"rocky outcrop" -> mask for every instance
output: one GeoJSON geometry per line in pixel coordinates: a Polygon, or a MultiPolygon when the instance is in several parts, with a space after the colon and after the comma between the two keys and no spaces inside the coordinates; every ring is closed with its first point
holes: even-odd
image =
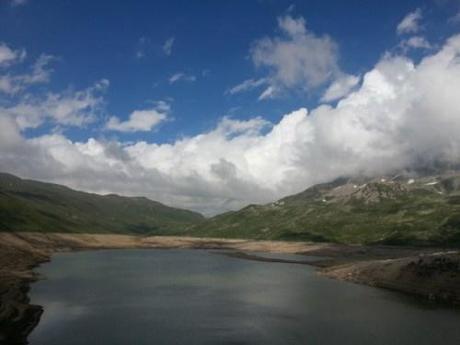
{"type": "Polygon", "coordinates": [[[39,321],[43,311],[42,307],[30,304],[28,293],[30,283],[38,279],[37,275],[33,273],[32,269],[37,265],[48,260],[50,255],[47,249],[32,246],[29,242],[14,235],[3,234],[1,239],[0,252],[0,261],[1,265],[0,274],[0,345],[26,344],[27,337],[39,321]]]}
{"type": "Polygon", "coordinates": [[[43,307],[29,304],[30,301],[28,297],[29,285],[30,281],[24,280],[14,280],[6,285],[3,282],[0,286],[3,290],[0,290],[0,344],[5,345],[18,345],[27,344],[27,337],[38,323],[43,312],[43,307]]]}
{"type": "Polygon", "coordinates": [[[378,260],[350,263],[338,266],[334,266],[324,270],[324,274],[330,277],[393,290],[421,297],[421,298],[438,302],[460,305],[460,253],[455,251],[449,252],[441,252],[395,259],[378,260]]]}

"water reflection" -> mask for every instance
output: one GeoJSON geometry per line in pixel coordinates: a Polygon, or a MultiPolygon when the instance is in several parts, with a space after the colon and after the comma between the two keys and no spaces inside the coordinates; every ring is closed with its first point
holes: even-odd
{"type": "Polygon", "coordinates": [[[41,271],[49,279],[33,284],[31,294],[32,302],[46,307],[41,322],[29,339],[32,345],[129,344],[358,344],[457,344],[460,337],[460,312],[444,309],[430,310],[413,303],[397,294],[378,289],[341,282],[318,276],[310,266],[294,264],[260,262],[237,259],[200,250],[128,250],[58,254],[50,264],[42,266],[41,271]]]}

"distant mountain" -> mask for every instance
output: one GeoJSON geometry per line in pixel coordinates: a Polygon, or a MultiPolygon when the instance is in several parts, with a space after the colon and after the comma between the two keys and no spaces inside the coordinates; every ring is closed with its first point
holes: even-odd
{"type": "Polygon", "coordinates": [[[0,231],[28,231],[51,232],[120,233],[159,234],[174,234],[183,231],[185,227],[197,222],[201,222],[204,218],[201,214],[186,210],[169,207],[143,197],[124,197],[116,195],[100,195],[76,191],[60,185],[21,179],[10,174],[0,173],[0,231]]]}
{"type": "Polygon", "coordinates": [[[300,193],[266,205],[251,205],[235,212],[229,212],[216,216],[188,229],[189,234],[205,236],[287,240],[305,240],[347,243],[426,245],[460,245],[460,173],[456,171],[437,175],[427,174],[415,176],[404,174],[374,178],[341,178],[329,183],[316,185],[300,193]]]}
{"type": "Polygon", "coordinates": [[[460,246],[460,172],[456,171],[440,174],[427,173],[416,176],[405,174],[375,178],[341,178],[331,182],[313,186],[302,192],[265,205],[250,205],[238,211],[228,212],[206,220],[200,213],[170,207],[143,197],[124,197],[116,195],[100,195],[76,191],[60,185],[21,179],[9,174],[0,173],[0,231],[76,232],[87,233],[125,233],[202,236],[211,237],[236,238],[378,244],[460,246]]]}

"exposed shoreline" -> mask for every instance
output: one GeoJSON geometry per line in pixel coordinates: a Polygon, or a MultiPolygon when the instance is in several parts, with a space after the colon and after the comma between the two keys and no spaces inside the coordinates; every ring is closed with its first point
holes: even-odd
{"type": "Polygon", "coordinates": [[[155,236],[147,237],[124,235],[37,233],[0,233],[0,344],[24,344],[28,335],[37,324],[43,311],[42,307],[31,305],[28,296],[30,283],[40,278],[33,269],[42,263],[49,261],[55,252],[83,250],[111,249],[162,248],[228,249],[234,251],[231,255],[246,259],[273,262],[281,262],[307,264],[318,268],[319,273],[332,278],[394,290],[434,300],[460,305],[460,251],[452,251],[421,248],[351,246],[321,243],[269,241],[163,236],[155,236]],[[327,259],[313,262],[270,259],[260,257],[244,252],[266,252],[298,254],[327,257],[327,259]]]}

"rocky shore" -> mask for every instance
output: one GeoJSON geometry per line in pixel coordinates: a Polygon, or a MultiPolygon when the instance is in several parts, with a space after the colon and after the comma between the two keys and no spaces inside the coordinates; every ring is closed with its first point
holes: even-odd
{"type": "Polygon", "coordinates": [[[322,256],[327,259],[316,261],[300,261],[295,263],[312,265],[317,267],[320,273],[333,278],[395,290],[433,300],[446,302],[460,305],[460,255],[458,251],[441,251],[434,249],[427,249],[392,247],[371,247],[295,242],[237,240],[206,238],[152,236],[148,237],[120,235],[12,233],[0,233],[0,345],[27,344],[27,337],[39,321],[43,311],[41,307],[29,303],[28,293],[30,283],[40,278],[33,270],[37,265],[50,260],[53,253],[59,251],[142,248],[176,248],[227,249],[232,250],[234,255],[243,259],[266,261],[274,261],[245,252],[268,252],[287,253],[322,256]]]}
{"type": "Polygon", "coordinates": [[[393,290],[420,297],[427,300],[453,305],[460,306],[460,253],[457,251],[444,251],[440,252],[423,253],[413,256],[391,259],[373,260],[336,265],[323,269],[321,273],[333,278],[393,290]]]}
{"type": "Polygon", "coordinates": [[[0,273],[0,344],[22,344],[24,340],[37,324],[43,311],[41,307],[29,304],[28,292],[30,283],[37,279],[37,275],[33,272],[33,268],[50,259],[50,251],[36,248],[25,243],[18,245],[9,241],[3,241],[5,236],[2,235],[0,247],[0,260],[1,264],[0,273]]]}

